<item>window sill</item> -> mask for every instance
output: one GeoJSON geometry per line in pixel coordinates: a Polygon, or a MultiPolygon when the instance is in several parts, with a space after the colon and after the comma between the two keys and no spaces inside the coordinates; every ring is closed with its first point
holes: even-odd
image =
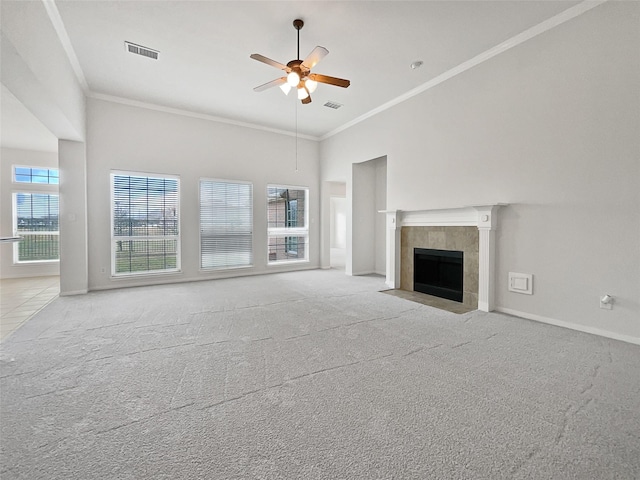
{"type": "Polygon", "coordinates": [[[271,262],[268,262],[267,267],[282,265],[299,264],[310,263],[309,260],[300,260],[297,259],[293,260],[283,260],[271,262]]]}
{"type": "Polygon", "coordinates": [[[119,274],[117,275],[111,274],[109,278],[116,281],[123,280],[129,280],[139,278],[161,277],[172,276],[178,276],[184,273],[180,270],[171,270],[173,271],[153,272],[145,272],[135,273],[119,274]]]}
{"type": "Polygon", "coordinates": [[[51,264],[51,265],[60,263],[60,259],[55,259],[51,260],[41,260],[23,261],[13,262],[13,266],[21,266],[32,265],[36,266],[41,265],[46,265],[51,264]]]}

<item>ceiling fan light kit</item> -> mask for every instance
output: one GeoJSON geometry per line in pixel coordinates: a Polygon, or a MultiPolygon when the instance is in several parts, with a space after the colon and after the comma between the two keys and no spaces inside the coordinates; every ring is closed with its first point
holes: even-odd
{"type": "Polygon", "coordinates": [[[287,78],[287,82],[290,86],[295,87],[297,87],[300,81],[300,76],[296,71],[292,71],[288,74],[287,78]]]}
{"type": "Polygon", "coordinates": [[[299,100],[303,100],[308,97],[309,97],[309,92],[303,87],[304,88],[300,88],[297,90],[298,94],[298,98],[299,100]]]}
{"type": "Polygon", "coordinates": [[[285,82],[280,85],[280,88],[286,96],[290,92],[292,88],[289,84],[285,82]]]}
{"type": "Polygon", "coordinates": [[[316,90],[318,83],[322,83],[347,88],[350,84],[349,80],[318,74],[311,73],[312,68],[329,53],[327,49],[317,45],[310,54],[303,60],[300,59],[300,29],[304,26],[304,22],[300,19],[293,20],[293,25],[297,32],[297,54],[298,58],[289,62],[285,65],[263,56],[259,54],[251,54],[250,58],[272,66],[284,71],[287,75],[254,88],[254,91],[260,92],[278,85],[286,96],[292,88],[296,88],[298,98],[304,104],[312,103],[310,94],[316,90]]]}
{"type": "Polygon", "coordinates": [[[307,77],[305,80],[305,88],[310,92],[308,93],[312,93],[316,90],[317,86],[317,82],[307,77]]]}

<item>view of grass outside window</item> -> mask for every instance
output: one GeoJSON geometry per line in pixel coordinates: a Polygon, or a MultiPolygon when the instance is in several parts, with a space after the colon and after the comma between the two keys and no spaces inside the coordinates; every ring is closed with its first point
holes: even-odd
{"type": "Polygon", "coordinates": [[[251,266],[253,257],[253,247],[252,243],[253,225],[252,209],[253,203],[251,183],[201,179],[200,184],[200,231],[201,253],[201,268],[231,268],[251,266]]]}
{"type": "Polygon", "coordinates": [[[268,186],[267,192],[268,210],[268,241],[269,263],[308,260],[308,189],[303,187],[268,186]]]}
{"type": "Polygon", "coordinates": [[[22,240],[14,244],[14,259],[15,263],[59,260],[59,195],[49,194],[24,193],[20,192],[13,195],[14,211],[14,230],[18,236],[22,237],[22,240]]]}
{"type": "Polygon", "coordinates": [[[51,169],[27,167],[14,167],[14,181],[18,183],[54,184],[59,184],[59,171],[56,169],[51,169]]]}
{"type": "Polygon", "coordinates": [[[126,173],[118,174],[114,172],[111,176],[112,197],[112,275],[124,275],[178,271],[180,267],[179,209],[179,179],[175,177],[151,177],[126,173]]]}

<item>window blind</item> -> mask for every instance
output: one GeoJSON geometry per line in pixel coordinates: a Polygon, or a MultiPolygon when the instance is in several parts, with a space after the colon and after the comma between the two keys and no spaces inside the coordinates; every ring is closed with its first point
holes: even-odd
{"type": "Polygon", "coordinates": [[[14,193],[15,214],[14,219],[14,231],[23,239],[14,246],[14,260],[18,262],[25,262],[55,260],[59,260],[59,196],[52,194],[23,193],[14,193]]]}
{"type": "Polygon", "coordinates": [[[180,267],[179,206],[179,179],[174,177],[152,177],[130,174],[112,174],[112,274],[116,275],[171,271],[177,271],[180,267]]]}
{"type": "Polygon", "coordinates": [[[253,236],[253,205],[252,184],[245,182],[236,182],[221,180],[201,179],[200,184],[200,232],[201,254],[201,269],[231,268],[248,266],[252,266],[253,256],[252,240],[253,236]]]}

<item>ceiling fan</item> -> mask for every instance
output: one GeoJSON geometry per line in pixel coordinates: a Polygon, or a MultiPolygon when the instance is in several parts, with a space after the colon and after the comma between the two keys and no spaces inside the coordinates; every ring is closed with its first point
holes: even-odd
{"type": "Polygon", "coordinates": [[[253,54],[249,57],[272,66],[284,71],[287,75],[276,79],[254,88],[254,91],[260,92],[276,86],[279,86],[286,96],[293,87],[297,89],[298,98],[304,104],[312,103],[310,94],[314,92],[317,87],[317,83],[322,83],[347,88],[351,81],[334,77],[319,74],[311,73],[312,68],[329,53],[327,49],[317,45],[313,50],[304,60],[300,60],[300,44],[299,40],[300,30],[305,23],[300,19],[293,20],[293,25],[297,32],[297,54],[298,58],[289,62],[285,65],[259,54],[253,54]]]}

